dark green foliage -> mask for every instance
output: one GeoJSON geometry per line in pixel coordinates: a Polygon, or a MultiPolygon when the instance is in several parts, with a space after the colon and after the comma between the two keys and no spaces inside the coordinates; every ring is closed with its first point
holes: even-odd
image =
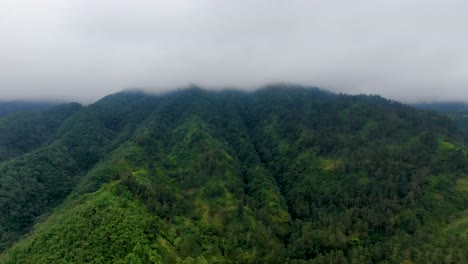
{"type": "Polygon", "coordinates": [[[468,142],[468,104],[461,102],[442,102],[438,103],[429,103],[415,104],[416,108],[425,109],[429,111],[439,112],[440,113],[447,116],[455,122],[460,128],[464,130],[465,137],[464,138],[465,143],[468,142]]]}
{"type": "Polygon", "coordinates": [[[392,263],[464,263],[467,255],[468,163],[464,132],[447,117],[423,111],[375,96],[336,95],[316,89],[276,86],[249,93],[232,91],[208,92],[195,88],[160,96],[150,96],[135,92],[111,95],[64,120],[52,137],[34,151],[0,164],[0,220],[3,248],[7,247],[59,205],[58,209],[22,241],[7,250],[0,260],[7,263],[24,262],[56,262],[60,260],[72,262],[177,263],[392,263]]]}
{"type": "Polygon", "coordinates": [[[2,161],[24,154],[50,142],[53,138],[57,130],[64,120],[75,113],[80,110],[81,106],[76,103],[71,103],[50,108],[50,109],[40,112],[26,112],[16,113],[0,119],[0,161],[2,161]]]}

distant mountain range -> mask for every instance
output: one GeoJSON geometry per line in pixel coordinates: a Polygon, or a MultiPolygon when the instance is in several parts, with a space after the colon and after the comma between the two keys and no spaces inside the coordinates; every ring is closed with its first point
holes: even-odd
{"type": "Polygon", "coordinates": [[[38,111],[43,110],[52,106],[59,104],[60,103],[44,102],[43,102],[21,101],[0,101],[0,117],[16,112],[27,111],[38,111]]]}
{"type": "Polygon", "coordinates": [[[444,112],[448,112],[467,111],[468,113],[468,103],[462,102],[429,102],[425,103],[418,103],[412,104],[416,107],[420,109],[425,109],[444,112]]]}

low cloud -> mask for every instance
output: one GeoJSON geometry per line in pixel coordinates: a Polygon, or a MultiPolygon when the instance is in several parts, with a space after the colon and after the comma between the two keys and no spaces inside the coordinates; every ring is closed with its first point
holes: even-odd
{"type": "Polygon", "coordinates": [[[229,87],[253,89],[268,83],[285,82],[322,87],[336,92],[380,94],[389,98],[406,101],[431,100],[468,100],[468,28],[468,1],[423,0],[341,1],[248,0],[232,1],[202,0],[198,1],[181,0],[161,1],[127,0],[104,1],[4,0],[0,4],[0,99],[60,99],[91,102],[105,95],[130,87],[138,87],[154,91],[163,91],[187,86],[192,83],[214,89],[229,87]]]}

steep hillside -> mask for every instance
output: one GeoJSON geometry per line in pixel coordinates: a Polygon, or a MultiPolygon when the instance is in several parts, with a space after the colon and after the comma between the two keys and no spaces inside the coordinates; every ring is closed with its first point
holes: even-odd
{"type": "Polygon", "coordinates": [[[249,93],[233,91],[209,92],[194,88],[159,96],[152,96],[139,93],[123,93],[112,95],[71,115],[62,122],[53,137],[31,152],[0,163],[0,219],[1,249],[7,249],[0,257],[1,263],[180,263],[366,263],[463,263],[467,262],[468,162],[465,135],[449,118],[433,113],[421,111],[377,96],[359,96],[337,95],[312,88],[276,86],[249,93]]]}
{"type": "Polygon", "coordinates": [[[4,161],[9,159],[29,152],[41,146],[46,144],[53,139],[57,130],[63,121],[75,113],[80,110],[81,106],[76,103],[71,103],[53,107],[47,110],[36,112],[22,112],[9,115],[0,119],[0,161],[4,161]]]}

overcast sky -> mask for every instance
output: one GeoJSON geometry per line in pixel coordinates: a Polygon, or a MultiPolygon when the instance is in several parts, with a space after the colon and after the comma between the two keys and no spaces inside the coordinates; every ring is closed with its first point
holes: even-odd
{"type": "Polygon", "coordinates": [[[0,0],[0,100],[23,99],[61,99],[84,102],[92,102],[105,95],[131,87],[160,91],[184,87],[192,83],[214,89],[229,87],[252,89],[269,83],[286,82],[321,87],[335,92],[380,94],[386,97],[403,101],[432,100],[468,100],[468,1],[436,0],[380,0],[355,1],[233,0],[170,0],[166,1],[142,0],[62,0],[0,0]]]}

